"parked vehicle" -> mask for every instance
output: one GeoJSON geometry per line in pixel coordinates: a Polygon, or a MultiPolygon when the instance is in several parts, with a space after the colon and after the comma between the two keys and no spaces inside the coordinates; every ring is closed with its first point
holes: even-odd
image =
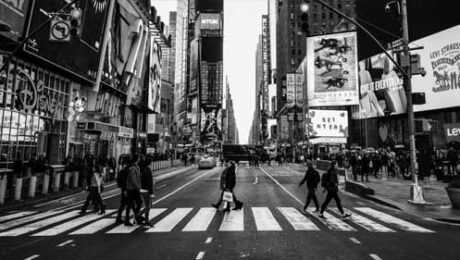
{"type": "Polygon", "coordinates": [[[206,168],[211,169],[215,167],[216,165],[216,161],[214,157],[208,156],[207,155],[202,157],[201,158],[198,162],[198,168],[200,169],[204,169],[206,168]]]}

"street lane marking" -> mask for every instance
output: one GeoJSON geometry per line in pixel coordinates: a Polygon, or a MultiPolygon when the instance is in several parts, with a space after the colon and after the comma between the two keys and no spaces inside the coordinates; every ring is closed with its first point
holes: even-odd
{"type": "Polygon", "coordinates": [[[427,229],[421,227],[403,220],[392,216],[382,212],[366,207],[357,207],[355,209],[373,217],[379,220],[387,223],[392,224],[403,230],[408,231],[416,232],[429,233],[434,233],[434,231],[427,229]]]}
{"type": "Polygon", "coordinates": [[[257,184],[258,182],[258,177],[256,174],[255,178],[255,182],[254,180],[253,184],[257,184]]]}
{"type": "Polygon", "coordinates": [[[256,225],[258,231],[282,231],[281,227],[274,217],[270,210],[266,207],[252,207],[252,211],[254,216],[254,218],[256,225]]]}
{"type": "Polygon", "coordinates": [[[224,216],[223,220],[219,229],[219,231],[244,231],[244,209],[240,209],[242,210],[226,212],[224,216]]]}
{"type": "Polygon", "coordinates": [[[169,232],[186,216],[191,212],[193,208],[177,208],[163,219],[156,223],[154,227],[148,229],[146,232],[150,233],[154,232],[169,232]]]}
{"type": "MultiPolygon", "coordinates": [[[[34,236],[52,236],[60,234],[77,227],[88,222],[90,222],[104,217],[104,215],[93,214],[89,214],[66,222],[60,225],[50,228],[38,233],[31,235],[34,236]]],[[[106,210],[107,215],[108,215],[112,214],[115,210],[106,210]]]]}
{"type": "MultiPolygon", "coordinates": [[[[395,232],[395,231],[378,223],[373,221],[358,214],[353,212],[349,220],[353,222],[367,230],[373,232],[395,232]]],[[[340,214],[340,212],[335,208],[334,208],[330,210],[336,213],[336,214],[340,214]]]]}
{"type": "Polygon", "coordinates": [[[69,234],[72,235],[76,235],[93,234],[105,228],[114,224],[115,224],[115,219],[113,218],[105,218],[90,224],[69,234]]]}
{"type": "Polygon", "coordinates": [[[24,224],[30,222],[48,217],[52,215],[56,215],[63,212],[64,211],[49,211],[43,213],[37,214],[14,220],[4,223],[0,224],[0,230],[3,230],[19,226],[24,224]]]}
{"type": "Polygon", "coordinates": [[[13,214],[7,215],[0,217],[0,222],[4,222],[13,219],[23,217],[36,213],[36,212],[29,211],[26,211],[22,212],[18,212],[13,214]]]}
{"type": "Polygon", "coordinates": [[[35,254],[37,255],[33,255],[29,257],[24,259],[25,260],[31,260],[39,257],[41,255],[35,254]]]}
{"type": "Polygon", "coordinates": [[[36,222],[31,223],[27,225],[23,226],[10,230],[0,233],[0,236],[17,236],[32,232],[45,227],[67,219],[72,218],[79,215],[79,211],[72,211],[64,214],[58,215],[51,218],[47,218],[43,220],[36,222]]]}
{"type": "Polygon", "coordinates": [[[75,240],[72,239],[70,240],[68,240],[56,246],[58,247],[62,247],[73,242],[75,240]]]}
{"type": "Polygon", "coordinates": [[[353,243],[357,244],[361,244],[361,242],[357,239],[353,237],[350,238],[350,239],[353,243]]]}
{"type": "Polygon", "coordinates": [[[313,222],[295,208],[291,207],[278,207],[278,209],[284,216],[293,227],[295,231],[296,230],[304,231],[309,230],[309,231],[313,230],[317,231],[320,230],[313,222]]]}
{"type": "Polygon", "coordinates": [[[206,231],[213,218],[216,213],[216,209],[214,208],[201,208],[197,214],[193,217],[183,229],[182,231],[186,232],[201,231],[206,231]]]}
{"type": "Polygon", "coordinates": [[[270,178],[279,186],[290,196],[299,203],[303,206],[304,204],[301,200],[294,195],[283,186],[273,177],[262,168],[260,166],[259,169],[263,172],[270,178]]]}
{"type": "Polygon", "coordinates": [[[158,190],[159,190],[167,186],[166,184],[163,184],[159,186],[155,189],[158,190]]]}
{"type": "MultiPolygon", "coordinates": [[[[134,232],[135,230],[139,228],[139,225],[127,226],[126,226],[123,224],[121,224],[110,230],[105,233],[112,234],[125,234],[134,232]]],[[[166,208],[157,208],[153,209],[150,209],[149,214],[149,221],[156,217],[165,211],[166,211],[166,208]]]]}
{"type": "Polygon", "coordinates": [[[383,259],[378,256],[379,255],[373,254],[368,255],[373,259],[376,260],[381,260],[383,259]]]}
{"type": "Polygon", "coordinates": [[[212,242],[213,238],[212,237],[208,237],[205,242],[205,244],[210,244],[212,242]]]}
{"type": "Polygon", "coordinates": [[[206,252],[203,251],[199,252],[199,253],[196,258],[196,260],[200,260],[204,258],[205,253],[206,252]]]}

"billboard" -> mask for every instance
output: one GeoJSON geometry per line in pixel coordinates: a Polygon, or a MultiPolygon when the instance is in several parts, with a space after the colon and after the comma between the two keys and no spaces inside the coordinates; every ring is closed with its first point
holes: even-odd
{"type": "Polygon", "coordinates": [[[222,103],[223,93],[223,62],[208,62],[202,61],[200,70],[201,74],[201,80],[200,78],[201,86],[201,107],[210,107],[214,108],[221,107],[222,103]]]}
{"type": "Polygon", "coordinates": [[[293,108],[295,104],[295,93],[296,89],[295,82],[296,84],[295,78],[295,74],[287,74],[286,79],[287,83],[286,92],[286,106],[289,108],[293,108]]]}
{"type": "Polygon", "coordinates": [[[223,59],[223,37],[204,37],[200,40],[202,41],[201,48],[201,59],[202,61],[215,62],[222,61],[223,59]]]}
{"type": "Polygon", "coordinates": [[[199,54],[199,44],[198,39],[194,39],[190,44],[190,85],[189,92],[192,93],[196,91],[198,87],[199,82],[198,81],[198,74],[199,54]]]}
{"type": "Polygon", "coordinates": [[[308,63],[307,67],[308,71],[308,80],[307,84],[308,88],[308,105],[313,107],[324,106],[337,106],[356,105],[359,103],[358,96],[357,44],[356,32],[346,32],[333,34],[316,36],[307,38],[307,57],[308,63]]]}
{"type": "Polygon", "coordinates": [[[201,108],[201,118],[200,127],[201,139],[202,143],[204,143],[215,140],[221,140],[222,115],[222,109],[219,108],[215,109],[205,109],[201,108]]]}
{"type": "Polygon", "coordinates": [[[309,109],[308,116],[311,121],[310,125],[312,128],[310,131],[310,137],[348,137],[348,112],[345,110],[319,110],[309,109]]]}
{"type": "Polygon", "coordinates": [[[425,77],[417,76],[412,76],[412,88],[413,92],[425,92],[426,104],[422,105],[413,105],[416,112],[460,106],[459,98],[460,94],[460,25],[459,25],[413,42],[413,46],[423,46],[424,49],[413,51],[412,54],[420,54],[421,65],[426,71],[425,77]]]}
{"type": "Polygon", "coordinates": [[[0,34],[12,40],[17,41],[19,37],[22,37],[25,21],[29,6],[30,0],[15,1],[9,0],[0,0],[0,24],[6,24],[11,28],[9,32],[0,32],[0,34]]]}
{"type": "Polygon", "coordinates": [[[224,5],[224,0],[199,0],[195,2],[196,7],[196,11],[201,11],[199,12],[206,11],[223,11],[224,5]]]}
{"type": "Polygon", "coordinates": [[[389,115],[394,115],[406,113],[407,107],[407,99],[403,84],[403,78],[397,73],[397,69],[386,55],[382,53],[363,60],[359,62],[359,70],[360,96],[358,112],[354,112],[352,116],[353,119],[360,119],[378,117],[389,115]]]}
{"type": "MultiPolygon", "coordinates": [[[[108,1],[98,1],[102,4],[94,4],[95,0],[81,0],[79,6],[82,11],[82,17],[81,34],[79,38],[73,38],[69,41],[50,41],[50,26],[45,27],[37,32],[24,46],[24,50],[28,53],[46,61],[84,79],[94,83],[96,79],[99,67],[105,24],[109,6],[108,1]]],[[[34,31],[37,27],[48,19],[48,16],[44,15],[41,10],[49,12],[57,10],[63,7],[63,1],[47,0],[34,0],[31,8],[31,12],[29,22],[26,31],[26,35],[34,31]]]]}
{"type": "Polygon", "coordinates": [[[161,94],[161,68],[160,53],[161,51],[160,46],[152,41],[150,45],[149,69],[148,74],[149,75],[147,99],[147,106],[149,110],[157,113],[160,112],[161,94]]]}

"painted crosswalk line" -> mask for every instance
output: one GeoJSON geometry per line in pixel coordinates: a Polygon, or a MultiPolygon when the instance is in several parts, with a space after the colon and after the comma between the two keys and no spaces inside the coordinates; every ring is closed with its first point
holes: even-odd
{"type": "Polygon", "coordinates": [[[307,231],[320,230],[313,222],[295,208],[291,207],[278,207],[278,209],[288,221],[292,226],[295,230],[302,231],[307,231]]]}
{"type": "MultiPolygon", "coordinates": [[[[69,221],[67,221],[57,226],[53,227],[32,235],[33,236],[52,236],[64,233],[65,232],[75,228],[84,224],[104,217],[103,215],[93,214],[89,214],[69,221]]],[[[116,210],[106,210],[106,214],[110,214],[114,212],[116,210]]]]}
{"type": "Polygon", "coordinates": [[[244,209],[240,209],[242,210],[226,212],[224,216],[223,220],[219,229],[219,231],[244,231],[244,209]]]}
{"type": "Polygon", "coordinates": [[[252,210],[257,229],[259,231],[282,231],[281,227],[274,217],[269,208],[265,207],[252,207],[252,210]]]}
{"type": "Polygon", "coordinates": [[[1,231],[19,226],[30,222],[46,218],[55,215],[62,213],[64,211],[49,211],[47,212],[41,213],[21,218],[13,220],[0,224],[0,231],[1,231]]]}
{"type": "Polygon", "coordinates": [[[83,235],[94,234],[106,228],[115,224],[115,218],[104,218],[97,221],[70,233],[70,235],[83,235]]]}
{"type": "MultiPolygon", "coordinates": [[[[353,212],[351,216],[349,218],[350,221],[360,226],[369,231],[374,232],[395,232],[395,231],[374,221],[354,212],[353,212]]],[[[334,209],[330,209],[337,214],[340,214],[339,210],[336,208],[334,209]]]]}
{"type": "MultiPolygon", "coordinates": [[[[323,214],[325,218],[321,218],[313,214],[310,214],[320,221],[325,225],[331,230],[336,231],[357,231],[356,229],[346,223],[342,220],[330,214],[326,211],[323,214]]],[[[314,210],[313,208],[307,208],[311,211],[310,212],[314,210]]]]}
{"type": "Polygon", "coordinates": [[[427,229],[424,228],[406,221],[392,216],[388,214],[366,207],[358,207],[354,209],[357,210],[366,214],[374,218],[387,223],[392,224],[403,230],[408,231],[414,232],[429,233],[433,233],[434,231],[427,229]]]}
{"type": "MultiPolygon", "coordinates": [[[[139,226],[138,225],[128,226],[123,225],[119,225],[114,228],[108,231],[107,233],[110,234],[125,234],[134,232],[135,230],[139,228],[139,226]]],[[[154,218],[159,215],[167,209],[165,208],[153,208],[155,209],[150,209],[149,214],[149,221],[150,221],[154,218]]]]}
{"type": "Polygon", "coordinates": [[[206,231],[213,218],[217,211],[215,208],[201,208],[198,213],[194,216],[182,230],[182,231],[186,232],[201,231],[206,231]]]}
{"type": "Polygon", "coordinates": [[[169,232],[186,216],[191,212],[193,208],[177,208],[172,212],[161,220],[159,222],[155,223],[155,226],[145,231],[149,233],[164,232],[169,232]]]}
{"type": "Polygon", "coordinates": [[[79,215],[79,211],[70,211],[72,212],[68,212],[53,217],[44,219],[37,222],[33,222],[24,226],[22,226],[6,231],[0,233],[0,237],[3,236],[17,236],[32,232],[51,225],[61,221],[75,217],[79,215]]]}
{"type": "Polygon", "coordinates": [[[0,217],[0,222],[3,222],[14,219],[19,218],[30,215],[36,213],[36,212],[29,211],[25,211],[23,212],[16,212],[12,214],[6,215],[0,217]]]}

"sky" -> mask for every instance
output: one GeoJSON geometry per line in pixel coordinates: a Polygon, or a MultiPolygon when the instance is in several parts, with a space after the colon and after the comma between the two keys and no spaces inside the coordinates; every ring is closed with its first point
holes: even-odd
{"type": "MultiPolygon", "coordinates": [[[[255,100],[255,55],[257,43],[262,30],[262,15],[267,13],[268,5],[266,0],[224,0],[224,81],[227,74],[234,105],[235,116],[239,133],[240,143],[247,143],[249,132],[253,119],[255,100]]],[[[169,12],[177,10],[177,0],[151,0],[152,4],[156,7],[161,19],[166,23],[168,22],[169,12]]]]}

